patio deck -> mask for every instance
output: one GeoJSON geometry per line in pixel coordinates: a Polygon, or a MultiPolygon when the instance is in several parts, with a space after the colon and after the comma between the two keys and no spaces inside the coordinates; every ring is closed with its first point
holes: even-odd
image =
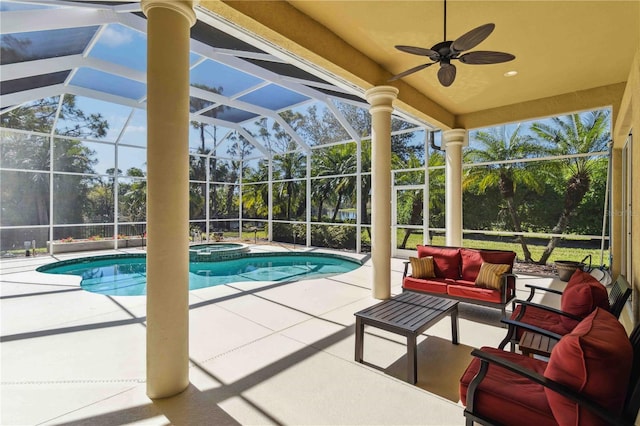
{"type": "MultiPolygon", "coordinates": [[[[144,296],[115,297],[88,293],[79,288],[79,278],[36,273],[34,269],[42,264],[80,256],[113,253],[109,251],[28,258],[4,259],[0,262],[1,308],[1,423],[6,425],[41,424],[91,425],[140,424],[214,425],[237,424],[384,424],[463,425],[462,407],[458,400],[458,379],[469,361],[471,348],[498,344],[506,331],[499,326],[500,311],[460,303],[460,345],[451,345],[450,318],[443,318],[418,339],[418,381],[415,386],[406,383],[405,338],[380,330],[366,328],[365,360],[386,368],[385,373],[354,361],[354,312],[378,302],[371,297],[371,262],[348,274],[291,283],[237,283],[190,291],[190,387],[176,397],[152,401],[145,395],[145,300],[144,296]]],[[[560,280],[521,275],[518,284],[522,296],[525,283],[562,287],[560,280]]],[[[392,258],[392,294],[401,293],[402,260],[392,258]]],[[[280,247],[258,245],[251,250],[284,250],[280,247]]],[[[139,248],[118,251],[139,252],[139,248]]]]}

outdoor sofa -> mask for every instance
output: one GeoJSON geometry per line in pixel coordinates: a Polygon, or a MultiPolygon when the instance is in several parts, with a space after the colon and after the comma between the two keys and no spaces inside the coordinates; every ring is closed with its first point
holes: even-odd
{"type": "Polygon", "coordinates": [[[515,298],[516,282],[516,277],[513,273],[513,265],[517,254],[513,251],[491,250],[482,250],[466,248],[426,245],[417,245],[417,258],[413,257],[405,264],[402,287],[404,291],[408,290],[432,294],[437,296],[454,299],[464,302],[497,308],[501,309],[504,318],[506,305],[515,298]],[[411,264],[411,274],[408,273],[411,264]]]}

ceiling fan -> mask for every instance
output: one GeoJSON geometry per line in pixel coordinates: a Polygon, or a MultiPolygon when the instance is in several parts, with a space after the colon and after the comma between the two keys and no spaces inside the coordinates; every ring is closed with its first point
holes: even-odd
{"type": "Polygon", "coordinates": [[[389,81],[394,81],[440,62],[440,68],[438,72],[438,80],[443,86],[448,87],[454,82],[456,75],[456,67],[451,62],[458,59],[461,63],[476,65],[502,63],[515,59],[514,55],[507,53],[491,51],[478,51],[462,53],[475,47],[487,38],[495,28],[495,24],[491,23],[482,25],[464,34],[453,41],[446,41],[446,0],[444,0],[444,41],[436,44],[430,49],[396,44],[395,48],[403,52],[427,57],[432,61],[412,68],[392,77],[389,81]]]}

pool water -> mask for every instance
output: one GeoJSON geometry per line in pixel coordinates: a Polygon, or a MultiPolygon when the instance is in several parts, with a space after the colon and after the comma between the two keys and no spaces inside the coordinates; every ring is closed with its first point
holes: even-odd
{"type": "MultiPolygon", "coordinates": [[[[211,262],[190,262],[189,285],[190,290],[237,282],[256,281],[293,281],[330,276],[351,271],[361,266],[359,261],[340,256],[324,254],[295,253],[278,254],[255,254],[231,260],[211,262]]],[[[96,293],[117,296],[146,295],[146,259],[144,255],[117,255],[115,256],[101,256],[54,263],[37,269],[40,272],[82,276],[81,287],[85,290],[96,293]]]]}

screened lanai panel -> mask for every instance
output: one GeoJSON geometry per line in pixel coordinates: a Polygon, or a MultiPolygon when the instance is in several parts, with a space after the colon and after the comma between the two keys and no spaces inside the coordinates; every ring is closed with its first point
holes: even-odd
{"type": "Polygon", "coordinates": [[[99,27],[97,26],[84,27],[8,34],[4,34],[0,35],[1,52],[0,63],[3,65],[49,58],[79,54],[83,52],[95,34],[99,27]]]}
{"type": "Polygon", "coordinates": [[[31,135],[23,133],[3,131],[0,134],[0,167],[10,169],[34,170],[45,171],[49,171],[50,156],[49,154],[50,138],[46,136],[31,135]]]}
{"type": "Polygon", "coordinates": [[[413,123],[408,122],[402,119],[392,115],[391,120],[391,128],[392,132],[411,129],[420,129],[420,127],[413,123]]]}
{"type": "Polygon", "coordinates": [[[313,89],[328,95],[334,98],[341,98],[345,100],[360,103],[363,105],[367,105],[367,102],[362,98],[358,96],[347,93],[331,90],[324,87],[313,87],[313,89]]]}
{"type": "Polygon", "coordinates": [[[146,175],[147,170],[146,153],[146,149],[120,146],[117,151],[118,165],[118,169],[122,171],[126,174],[131,174],[135,176],[146,175]]]}
{"type": "Polygon", "coordinates": [[[283,154],[277,154],[273,156],[273,162],[272,166],[273,174],[273,180],[301,178],[306,177],[306,155],[302,152],[291,152],[283,154]]]}
{"type": "Polygon", "coordinates": [[[330,143],[350,140],[351,138],[348,133],[331,110],[322,102],[314,102],[298,106],[286,111],[280,113],[281,117],[290,124],[297,134],[310,146],[320,145],[330,143]]]}
{"type": "Polygon", "coordinates": [[[371,117],[369,111],[362,107],[332,99],[331,101],[335,104],[336,108],[342,113],[347,121],[362,139],[370,136],[371,128],[371,117]]]}
{"type": "Polygon", "coordinates": [[[207,109],[215,104],[214,102],[192,96],[191,95],[189,104],[191,113],[195,113],[205,109],[207,109]]]}
{"type": "Polygon", "coordinates": [[[145,72],[147,64],[146,39],[146,35],[140,32],[120,24],[116,23],[107,25],[98,38],[88,55],[91,58],[95,58],[112,63],[124,66],[135,70],[145,72]]]}
{"type": "Polygon", "coordinates": [[[112,144],[105,144],[82,141],[71,139],[56,138],[54,141],[54,160],[53,167],[54,171],[77,173],[100,174],[107,174],[109,169],[114,169],[115,165],[115,146],[112,144]]]}
{"type": "Polygon", "coordinates": [[[350,143],[333,145],[326,147],[317,147],[312,150],[312,176],[329,176],[355,174],[357,169],[356,143],[350,143]]]}
{"type": "Polygon", "coordinates": [[[63,109],[57,120],[55,133],[60,135],[77,136],[81,136],[92,139],[98,139],[111,142],[115,142],[122,132],[126,122],[131,112],[132,108],[109,102],[102,101],[82,96],[65,95],[65,97],[70,97],[69,102],[73,104],[77,112],[73,113],[71,110],[63,109]]]}
{"type": "Polygon", "coordinates": [[[0,86],[0,94],[3,95],[49,86],[57,84],[61,84],[65,82],[70,73],[70,70],[66,70],[57,72],[21,78],[2,82],[0,86]]]}
{"type": "Polygon", "coordinates": [[[94,90],[135,100],[139,100],[146,95],[146,85],[137,81],[101,71],[89,68],[79,68],[69,84],[94,90]]]}
{"type": "Polygon", "coordinates": [[[196,87],[229,97],[237,94],[261,83],[261,79],[212,60],[207,60],[193,67],[190,74],[190,85],[196,87]]]}
{"type": "Polygon", "coordinates": [[[130,177],[120,177],[118,180],[118,220],[122,222],[142,222],[146,220],[146,180],[130,177]]]}
{"type": "Polygon", "coordinates": [[[2,213],[0,217],[0,225],[5,226],[15,226],[48,225],[50,217],[49,208],[49,196],[50,192],[49,173],[37,172],[0,170],[0,193],[2,201],[2,213]]]}
{"type": "Polygon", "coordinates": [[[251,159],[243,162],[243,182],[267,182],[269,179],[269,170],[267,161],[264,159],[251,159]]]}
{"type": "Polygon", "coordinates": [[[40,99],[26,103],[19,107],[0,116],[0,124],[5,128],[45,133],[50,133],[55,119],[60,97],[54,96],[40,99]]]}
{"type": "Polygon", "coordinates": [[[46,9],[54,9],[59,7],[57,6],[53,6],[45,5],[41,3],[18,3],[16,2],[3,0],[0,4],[0,11],[4,12],[5,11],[31,10],[46,9]]]}
{"type": "Polygon", "coordinates": [[[212,155],[215,155],[219,160],[224,161],[224,164],[231,164],[231,160],[238,160],[251,154],[256,148],[252,145],[248,145],[241,140],[240,140],[232,135],[221,140],[215,145],[215,149],[212,151],[212,155]]]}
{"type": "Polygon", "coordinates": [[[224,121],[228,121],[234,123],[240,123],[249,120],[253,119],[259,116],[258,114],[235,108],[226,106],[220,106],[213,109],[206,111],[203,115],[207,117],[216,118],[224,121]]]}
{"type": "Polygon", "coordinates": [[[146,147],[147,141],[147,121],[146,110],[140,109],[134,109],[132,114],[119,140],[120,144],[126,144],[146,147]]]}
{"type": "Polygon", "coordinates": [[[266,53],[258,48],[253,46],[227,34],[201,21],[197,21],[191,29],[191,38],[210,46],[224,49],[257,53],[266,53]]]}
{"type": "Polygon", "coordinates": [[[210,154],[229,133],[233,132],[229,128],[218,125],[214,125],[206,123],[196,122],[191,122],[189,130],[189,149],[191,153],[210,154]]]}
{"type": "Polygon", "coordinates": [[[290,64],[279,62],[263,60],[251,58],[244,58],[244,60],[274,73],[283,76],[291,77],[299,79],[322,83],[326,83],[325,81],[313,75],[290,64]]]}
{"type": "Polygon", "coordinates": [[[239,100],[272,110],[279,110],[309,100],[309,98],[305,96],[274,84],[270,84],[266,86],[251,92],[239,98],[239,100]]]}
{"type": "Polygon", "coordinates": [[[259,143],[267,149],[267,151],[273,154],[279,154],[294,151],[299,149],[299,147],[290,134],[279,122],[271,118],[262,117],[255,121],[243,123],[242,126],[248,133],[254,136],[259,143]]]}

